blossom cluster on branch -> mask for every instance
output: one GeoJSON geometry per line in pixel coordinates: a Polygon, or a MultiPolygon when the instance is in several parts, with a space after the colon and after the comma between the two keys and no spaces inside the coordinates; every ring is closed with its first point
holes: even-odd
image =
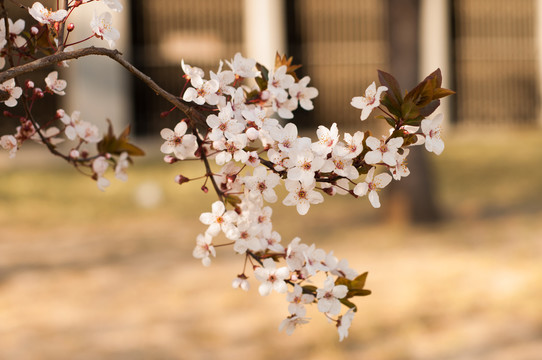
{"type": "Polygon", "coordinates": [[[0,136],[0,145],[12,158],[25,141],[31,140],[43,143],[52,154],[60,157],[96,181],[99,189],[104,190],[109,184],[106,174],[111,166],[117,178],[124,181],[133,156],[143,155],[142,151],[129,141],[129,127],[116,136],[110,124],[107,134],[101,134],[95,124],[82,119],[80,112],[59,109],[53,114],[33,114],[33,104],[46,96],[65,95],[67,84],[54,69],[44,80],[44,90],[30,81],[21,82],[20,75],[56,63],[64,67],[67,60],[89,55],[105,55],[118,62],[174,106],[165,116],[176,116],[180,119],[173,129],[165,128],[160,132],[165,163],[173,164],[188,159],[201,159],[204,170],[201,177],[190,179],[180,174],[174,179],[178,184],[203,180],[202,190],[207,193],[210,185],[218,197],[209,211],[200,215],[199,220],[207,228],[197,237],[193,255],[208,267],[220,247],[229,247],[244,258],[243,270],[232,281],[232,287],[248,290],[251,275],[257,280],[259,295],[266,296],[274,292],[285,294],[288,314],[279,327],[290,335],[298,325],[307,323],[306,306],[312,304],[338,329],[340,340],[345,339],[357,308],[351,299],[370,294],[365,285],[367,273],[360,274],[349,267],[348,262],[296,237],[286,244],[273,226],[271,204],[280,200],[276,190],[283,185],[287,194],[281,201],[284,206],[294,206],[300,215],[307,214],[311,206],[323,203],[325,196],[348,195],[356,198],[366,196],[373,207],[381,207],[378,193],[392,181],[408,176],[407,158],[411,147],[424,144],[427,150],[440,155],[445,146],[440,136],[441,114],[429,118],[439,105],[439,99],[454,93],[441,87],[442,77],[438,69],[405,94],[391,74],[378,70],[380,86],[373,82],[362,95],[351,98],[351,106],[361,110],[360,121],[366,120],[374,109],[382,111],[379,117],[391,126],[388,136],[376,137],[367,131],[340,134],[337,124],[317,127],[315,140],[301,136],[295,124],[289,122],[297,109],[311,110],[319,91],[310,85],[309,76],[298,78],[296,72],[301,65],[292,64],[292,58],[277,55],[274,68],[269,69],[237,52],[232,59],[220,61],[217,71],[206,77],[203,70],[180,61],[185,83],[178,96],[169,94],[121,57],[119,53],[97,48],[73,49],[93,37],[102,38],[113,48],[120,35],[112,26],[111,14],[105,11],[91,20],[89,38],[69,43],[68,38],[75,25],[67,22],[74,10],[90,3],[103,3],[113,11],[122,11],[119,0],[69,0],[55,10],[47,9],[37,1],[27,11],[38,22],[27,31],[23,20],[12,21],[8,16],[4,1],[0,0],[3,16],[0,26],[1,65],[8,63],[7,78],[0,86],[0,100],[7,108],[2,115],[19,122],[16,133],[0,136]],[[66,140],[74,142],[66,154],[58,150],[57,145],[66,140]]]}

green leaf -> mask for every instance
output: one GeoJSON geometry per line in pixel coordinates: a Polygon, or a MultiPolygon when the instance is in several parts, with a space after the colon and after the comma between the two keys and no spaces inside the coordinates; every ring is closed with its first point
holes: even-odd
{"type": "Polygon", "coordinates": [[[114,135],[113,128],[111,121],[108,118],[107,120],[109,124],[107,134],[103,138],[97,145],[98,152],[102,154],[107,153],[115,155],[119,155],[123,152],[127,152],[129,156],[141,156],[145,155],[144,151],[135,145],[128,142],[128,138],[130,131],[130,126],[127,126],[118,138],[114,135]]]}
{"type": "Polygon", "coordinates": [[[341,303],[349,308],[353,308],[354,310],[352,311],[357,312],[357,306],[353,303],[347,299],[345,298],[341,298],[343,299],[339,299],[339,300],[341,303]]]}
{"type": "Polygon", "coordinates": [[[260,72],[262,76],[261,78],[267,83],[267,82],[269,78],[269,70],[263,65],[259,63],[256,63],[256,67],[259,72],[260,70],[260,72]]]}

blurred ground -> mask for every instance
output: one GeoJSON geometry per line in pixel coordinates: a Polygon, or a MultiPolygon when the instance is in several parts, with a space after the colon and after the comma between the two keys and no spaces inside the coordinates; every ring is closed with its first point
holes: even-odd
{"type": "Polygon", "coordinates": [[[334,198],[312,208],[306,217],[298,217],[291,208],[275,205],[273,220],[285,243],[298,234],[305,241],[349,259],[351,266],[362,272],[369,271],[367,286],[374,294],[356,300],[359,309],[347,339],[339,344],[336,330],[314,311],[309,313],[313,321],[290,336],[278,332],[278,325],[288,312],[282,294],[261,298],[253,281],[250,293],[232,289],[229,283],[242,268],[242,259],[221,248],[209,269],[191,257],[196,235],[205,229],[197,220],[199,212],[207,211],[215,197],[196,191],[201,184],[177,186],[171,179],[180,172],[190,177],[198,173],[193,167],[152,164],[152,159],[137,161],[125,185],[115,180],[106,193],[99,192],[94,183],[57,160],[44,162],[35,152],[23,150],[13,162],[2,152],[0,160],[0,359],[311,359],[355,359],[542,360],[542,162],[542,131],[496,131],[465,136],[448,135],[444,154],[430,157],[437,183],[437,197],[447,220],[430,228],[380,222],[380,214],[387,211],[385,197],[380,211],[370,208],[367,199],[334,198]],[[140,198],[141,192],[155,195],[140,198]]]}

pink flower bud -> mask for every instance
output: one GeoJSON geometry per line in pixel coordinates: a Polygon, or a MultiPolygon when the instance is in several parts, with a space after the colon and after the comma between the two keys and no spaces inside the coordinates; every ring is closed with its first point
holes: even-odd
{"type": "Polygon", "coordinates": [[[73,23],[69,23],[67,26],[67,31],[70,32],[74,30],[75,26],[73,23]]]}
{"type": "Polygon", "coordinates": [[[177,175],[175,178],[175,182],[179,184],[182,184],[187,182],[191,180],[190,179],[182,175],[177,175]]]}
{"type": "Polygon", "coordinates": [[[164,162],[169,163],[167,164],[172,164],[178,161],[179,160],[175,157],[171,155],[165,155],[164,158],[164,162]]]}
{"type": "Polygon", "coordinates": [[[65,116],[65,111],[62,109],[58,109],[55,115],[55,118],[58,119],[59,119],[65,116]]]}
{"type": "Polygon", "coordinates": [[[78,150],[74,149],[72,149],[69,154],[70,158],[74,159],[79,158],[80,154],[78,150]]]}
{"type": "Polygon", "coordinates": [[[201,189],[204,193],[208,193],[209,190],[208,189],[204,184],[201,188],[201,189]]]}
{"type": "Polygon", "coordinates": [[[33,35],[37,35],[39,33],[39,29],[35,26],[32,26],[30,30],[31,34],[33,35]]]}
{"type": "Polygon", "coordinates": [[[29,80],[27,80],[25,84],[26,88],[29,89],[33,89],[35,85],[33,81],[29,80]]]}
{"type": "Polygon", "coordinates": [[[39,88],[35,88],[34,91],[34,96],[37,98],[43,98],[44,96],[44,92],[39,88]]]}

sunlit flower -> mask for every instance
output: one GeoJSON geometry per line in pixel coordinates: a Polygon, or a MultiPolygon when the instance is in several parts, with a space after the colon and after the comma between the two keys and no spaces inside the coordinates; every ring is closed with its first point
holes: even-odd
{"type": "Polygon", "coordinates": [[[62,21],[68,14],[67,10],[61,9],[53,12],[53,11],[46,8],[39,2],[35,2],[29,10],[28,10],[30,15],[39,22],[43,24],[51,24],[62,21]]]}
{"type": "Polygon", "coordinates": [[[113,48],[115,45],[115,41],[120,38],[120,34],[118,30],[112,27],[112,16],[110,12],[105,12],[98,15],[95,13],[91,21],[90,25],[92,30],[97,37],[106,40],[108,43],[110,48],[113,48]]]}
{"type": "Polygon", "coordinates": [[[438,114],[432,119],[426,119],[422,120],[421,125],[421,129],[425,137],[425,146],[428,151],[433,152],[437,155],[440,155],[444,149],[444,143],[440,136],[441,131],[441,127],[443,120],[443,114],[438,114]]]}
{"type": "Polygon", "coordinates": [[[272,290],[274,290],[279,293],[285,293],[287,290],[287,286],[285,280],[289,278],[290,273],[287,267],[281,267],[277,269],[275,263],[272,259],[268,258],[263,260],[263,266],[259,267],[254,270],[254,275],[261,283],[258,290],[261,296],[265,296],[270,294],[272,290]]]}
{"type": "Polygon", "coordinates": [[[392,178],[388,173],[382,173],[376,176],[374,174],[376,168],[374,167],[369,170],[366,177],[365,182],[358,183],[353,190],[354,194],[359,196],[363,196],[368,193],[369,200],[374,208],[380,208],[380,203],[378,193],[378,191],[386,186],[391,182],[392,178]]]}
{"type": "Polygon", "coordinates": [[[377,90],[375,82],[374,82],[365,90],[365,96],[354,97],[351,102],[351,105],[354,107],[362,110],[361,117],[360,115],[361,120],[366,120],[374,108],[377,108],[380,104],[380,97],[383,92],[389,90],[384,86],[379,86],[377,90]]]}
{"type": "Polygon", "coordinates": [[[343,298],[347,295],[348,289],[345,285],[336,285],[333,276],[328,276],[325,281],[322,289],[317,289],[318,311],[332,315],[336,315],[340,314],[341,304],[339,300],[343,298]]]}
{"type": "Polygon", "coordinates": [[[196,241],[196,246],[193,251],[193,257],[202,260],[202,264],[205,266],[210,266],[211,262],[210,255],[216,257],[216,251],[212,243],[212,236],[207,233],[203,234],[198,234],[196,241]]]}

